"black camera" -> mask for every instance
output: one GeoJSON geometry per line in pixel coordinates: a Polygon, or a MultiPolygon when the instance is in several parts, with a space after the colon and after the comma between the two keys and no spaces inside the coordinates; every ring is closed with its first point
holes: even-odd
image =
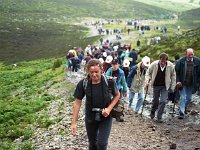
{"type": "Polygon", "coordinates": [[[109,80],[114,80],[116,83],[117,77],[113,76],[115,77],[111,76],[107,76],[105,77],[109,80]]]}
{"type": "Polygon", "coordinates": [[[92,111],[95,112],[95,121],[101,121],[101,114],[103,109],[99,108],[92,108],[92,111]]]}

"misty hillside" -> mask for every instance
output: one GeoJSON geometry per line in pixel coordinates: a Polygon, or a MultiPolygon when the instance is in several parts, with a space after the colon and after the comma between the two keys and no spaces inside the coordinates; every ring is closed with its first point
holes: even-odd
{"type": "Polygon", "coordinates": [[[142,56],[148,55],[154,58],[159,55],[160,52],[165,52],[169,54],[170,58],[170,60],[174,60],[173,56],[178,53],[180,56],[184,56],[185,54],[185,50],[190,47],[197,51],[195,51],[195,53],[196,56],[200,56],[200,50],[199,52],[200,46],[200,27],[195,29],[194,29],[183,32],[180,36],[179,34],[172,36],[166,37],[168,36],[162,37],[161,36],[162,41],[158,44],[152,45],[150,47],[146,47],[141,50],[140,52],[142,56]]]}
{"type": "Polygon", "coordinates": [[[179,24],[184,24],[182,25],[186,26],[191,29],[191,28],[198,27],[200,26],[200,8],[196,8],[198,9],[195,9],[183,12],[179,17],[179,24]]]}
{"type": "Polygon", "coordinates": [[[19,1],[11,0],[1,0],[0,10],[4,17],[5,16],[15,17],[19,15],[19,17],[27,16],[31,15],[37,18],[44,17],[62,17],[63,19],[68,18],[84,17],[105,18],[133,18],[137,17],[142,18],[169,18],[174,13],[165,9],[135,1],[129,0],[115,0],[92,0],[94,1],[88,0],[32,0],[17,0],[19,1]]]}
{"type": "Polygon", "coordinates": [[[155,6],[169,10],[177,12],[181,12],[197,8],[200,8],[200,1],[198,0],[134,0],[136,1],[151,5],[155,6]]]}

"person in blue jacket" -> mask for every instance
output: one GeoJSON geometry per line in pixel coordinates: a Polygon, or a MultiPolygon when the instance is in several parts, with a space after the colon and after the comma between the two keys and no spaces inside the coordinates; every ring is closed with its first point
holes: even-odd
{"type": "MultiPolygon", "coordinates": [[[[127,96],[127,92],[128,90],[126,81],[124,71],[118,66],[120,66],[119,61],[118,59],[115,59],[111,61],[112,66],[106,71],[106,75],[108,76],[115,77],[116,79],[117,86],[119,91],[120,91],[120,97],[121,99],[123,95],[125,97],[127,96]]],[[[117,120],[115,121],[122,122],[124,121],[124,119],[120,117],[115,119],[117,120]]]]}

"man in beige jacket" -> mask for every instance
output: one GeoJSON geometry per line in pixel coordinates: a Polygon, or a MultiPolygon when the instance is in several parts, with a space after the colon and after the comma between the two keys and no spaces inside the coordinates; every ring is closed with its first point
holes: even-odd
{"type": "Polygon", "coordinates": [[[169,61],[168,60],[168,55],[165,53],[161,53],[159,57],[159,60],[152,62],[147,71],[145,77],[145,90],[149,84],[149,80],[151,84],[151,85],[153,88],[153,102],[150,115],[150,116],[152,120],[155,116],[155,112],[157,111],[157,118],[158,122],[162,122],[162,117],[163,113],[167,100],[168,96],[168,92],[173,92],[175,88],[176,84],[176,77],[174,65],[169,61]]]}

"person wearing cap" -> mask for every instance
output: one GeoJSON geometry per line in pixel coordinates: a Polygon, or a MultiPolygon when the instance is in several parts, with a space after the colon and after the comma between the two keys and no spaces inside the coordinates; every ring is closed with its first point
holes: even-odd
{"type": "Polygon", "coordinates": [[[106,58],[106,59],[103,63],[103,72],[105,72],[111,67],[111,63],[113,59],[114,58],[110,55],[109,54],[106,58]]]}
{"type": "Polygon", "coordinates": [[[151,85],[153,88],[153,97],[151,110],[150,117],[152,120],[155,116],[155,112],[157,111],[157,121],[161,123],[163,120],[162,121],[162,117],[164,110],[165,106],[167,102],[168,96],[168,92],[173,92],[175,88],[176,84],[176,77],[175,70],[174,66],[172,62],[168,61],[168,54],[167,54],[163,52],[159,56],[159,60],[157,60],[151,63],[146,73],[145,78],[145,91],[149,85],[150,80],[151,81],[151,85]]]}
{"type": "Polygon", "coordinates": [[[143,101],[144,93],[144,82],[146,71],[148,68],[150,64],[150,58],[146,56],[142,58],[141,62],[140,62],[136,65],[132,67],[128,75],[127,79],[127,83],[129,90],[129,108],[131,108],[132,104],[135,94],[136,93],[138,94],[138,98],[135,109],[134,108],[135,113],[138,113],[141,107],[143,101]]]}
{"type": "Polygon", "coordinates": [[[130,70],[129,64],[130,66],[130,61],[127,59],[126,58],[123,62],[122,70],[124,71],[126,81],[127,83],[127,77],[130,70]]]}
{"type": "MultiPolygon", "coordinates": [[[[112,63],[112,67],[109,68],[106,72],[106,74],[107,76],[116,77],[116,81],[118,89],[120,92],[120,97],[121,99],[123,95],[125,97],[127,96],[127,92],[128,90],[126,81],[124,71],[118,66],[120,66],[119,61],[118,59],[113,59],[111,65],[112,63]]],[[[120,117],[115,119],[117,120],[115,121],[122,122],[124,121],[124,119],[120,117]]]]}
{"type": "Polygon", "coordinates": [[[186,109],[189,103],[191,102],[192,98],[192,94],[196,92],[196,91],[200,89],[200,58],[195,56],[194,55],[194,51],[192,48],[188,48],[186,51],[186,55],[187,56],[183,57],[177,61],[175,66],[176,74],[176,84],[180,91],[180,95],[179,112],[179,119],[184,119],[186,112],[187,114],[186,109]]]}
{"type": "Polygon", "coordinates": [[[133,48],[131,52],[130,52],[128,57],[130,57],[132,59],[130,63],[130,67],[132,67],[137,64],[138,54],[136,50],[134,49],[133,48]]]}

